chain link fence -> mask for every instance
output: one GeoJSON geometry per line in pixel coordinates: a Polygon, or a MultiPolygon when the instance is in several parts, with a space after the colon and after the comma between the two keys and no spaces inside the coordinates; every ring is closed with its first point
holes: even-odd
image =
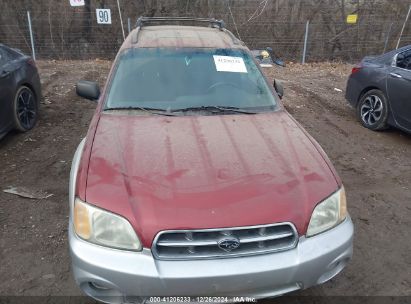
{"type": "MultiPolygon", "coordinates": [[[[386,10],[380,7],[357,7],[353,5],[344,8],[347,12],[354,11],[359,17],[356,24],[346,24],[346,13],[342,13],[339,8],[328,4],[322,8],[313,6],[316,1],[303,1],[299,3],[295,1],[266,0],[260,1],[251,0],[243,1],[171,1],[169,6],[156,4],[151,10],[146,5],[139,7],[138,3],[122,0],[120,8],[126,35],[134,26],[139,15],[171,16],[194,16],[201,17],[208,16],[225,20],[228,28],[251,48],[260,48],[271,47],[278,56],[287,61],[302,61],[307,22],[309,20],[306,50],[306,62],[332,60],[355,61],[367,55],[376,55],[395,48],[407,14],[406,4],[399,0],[396,9],[386,10]],[[297,9],[291,7],[292,1],[297,9]]],[[[29,20],[27,12],[30,11],[31,26],[34,49],[37,59],[92,59],[96,58],[113,59],[123,40],[119,11],[115,0],[96,1],[85,7],[70,7],[68,0],[57,4],[52,1],[40,8],[35,5],[19,8],[3,6],[0,19],[0,42],[28,53],[32,53],[29,20]],[[96,8],[111,9],[111,24],[97,24],[96,8]],[[4,16],[8,9],[12,16],[4,16]]],[[[411,44],[411,20],[409,20],[401,37],[401,46],[411,44]]],[[[385,1],[391,9],[395,1],[385,1]]]]}

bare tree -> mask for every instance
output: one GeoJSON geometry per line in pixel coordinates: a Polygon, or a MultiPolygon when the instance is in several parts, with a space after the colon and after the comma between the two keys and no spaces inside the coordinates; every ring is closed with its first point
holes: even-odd
{"type": "MultiPolygon", "coordinates": [[[[286,60],[297,60],[301,55],[306,20],[310,20],[308,52],[308,60],[328,60],[332,59],[355,60],[369,54],[379,54],[384,50],[386,43],[388,49],[395,46],[410,0],[304,0],[299,1],[281,0],[121,0],[123,18],[130,18],[134,24],[139,15],[152,16],[189,16],[212,17],[225,20],[228,28],[243,39],[251,48],[271,47],[286,60]],[[357,13],[359,17],[357,24],[353,25],[346,23],[347,14],[357,13]]],[[[70,7],[69,0],[56,1],[0,0],[0,41],[29,52],[30,48],[26,11],[31,10],[34,35],[38,56],[42,58],[88,58],[101,57],[112,58],[123,40],[115,0],[85,0],[85,6],[78,8],[70,7]],[[112,12],[112,25],[96,25],[95,8],[109,8],[112,12]]],[[[402,44],[411,44],[411,25],[404,29],[402,44]]]]}

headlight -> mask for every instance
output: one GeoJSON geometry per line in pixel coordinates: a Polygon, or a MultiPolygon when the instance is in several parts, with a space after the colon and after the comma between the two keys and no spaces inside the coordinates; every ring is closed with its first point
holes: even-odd
{"type": "Polygon", "coordinates": [[[344,187],[340,187],[342,188],[336,192],[332,195],[316,206],[312,214],[310,222],[307,231],[306,235],[307,237],[315,235],[325,231],[339,224],[346,218],[347,214],[346,201],[346,197],[344,187]]]}
{"type": "Polygon", "coordinates": [[[87,204],[76,198],[74,206],[74,228],[77,235],[81,238],[90,242],[100,245],[119,249],[123,249],[136,251],[140,251],[142,247],[140,242],[130,223],[124,218],[109,212],[97,208],[87,204]]]}

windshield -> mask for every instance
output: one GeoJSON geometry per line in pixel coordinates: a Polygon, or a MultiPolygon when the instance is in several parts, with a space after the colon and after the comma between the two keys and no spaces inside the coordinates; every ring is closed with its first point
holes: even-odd
{"type": "Polygon", "coordinates": [[[120,57],[117,68],[110,87],[105,109],[146,108],[169,111],[181,109],[208,107],[228,107],[258,111],[273,110],[276,104],[275,98],[260,71],[249,54],[241,50],[229,49],[181,49],[137,48],[126,50],[120,57]]]}

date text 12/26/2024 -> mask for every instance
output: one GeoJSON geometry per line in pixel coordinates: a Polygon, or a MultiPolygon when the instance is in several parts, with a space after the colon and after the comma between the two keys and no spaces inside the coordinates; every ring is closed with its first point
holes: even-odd
{"type": "Polygon", "coordinates": [[[147,300],[148,303],[239,303],[244,302],[253,303],[258,301],[255,298],[251,297],[236,296],[228,297],[223,296],[219,297],[214,297],[200,296],[196,297],[184,296],[179,297],[178,295],[174,297],[149,297],[147,300]]]}

